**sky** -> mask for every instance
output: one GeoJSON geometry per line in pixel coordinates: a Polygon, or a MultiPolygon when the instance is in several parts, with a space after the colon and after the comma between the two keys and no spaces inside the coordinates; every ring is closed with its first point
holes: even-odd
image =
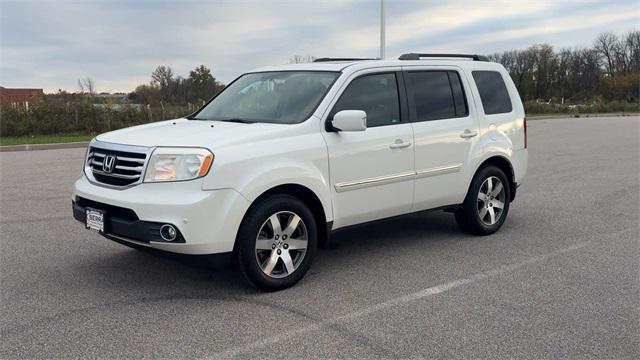
{"type": "MultiPolygon", "coordinates": [[[[132,91],[137,85],[150,82],[150,73],[159,65],[168,65],[179,75],[187,77],[190,70],[202,64],[210,68],[217,79],[226,83],[246,71],[262,66],[288,63],[294,55],[325,57],[377,57],[379,53],[379,0],[251,1],[246,0],[228,1],[118,1],[60,1],[0,0],[0,85],[6,87],[25,87],[44,88],[46,92],[78,90],[77,79],[92,77],[99,92],[132,91]]],[[[476,1],[386,0],[386,58],[394,58],[406,52],[492,53],[505,50],[525,48],[536,43],[548,43],[556,47],[590,47],[598,33],[610,31],[620,35],[632,30],[640,30],[640,0],[583,1],[549,0],[476,1]]]]}

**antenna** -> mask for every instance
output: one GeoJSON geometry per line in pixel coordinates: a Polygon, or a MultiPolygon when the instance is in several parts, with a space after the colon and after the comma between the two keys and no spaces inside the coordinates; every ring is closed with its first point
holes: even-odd
{"type": "Polygon", "coordinates": [[[382,61],[385,57],[385,11],[384,0],[380,0],[380,58],[382,61]]]}

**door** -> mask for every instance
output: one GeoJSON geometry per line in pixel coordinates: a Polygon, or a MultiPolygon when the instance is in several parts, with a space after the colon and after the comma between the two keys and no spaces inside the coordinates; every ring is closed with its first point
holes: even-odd
{"type": "Polygon", "coordinates": [[[394,71],[400,68],[383,73],[359,73],[352,78],[329,113],[328,122],[337,111],[346,110],[364,110],[367,114],[367,130],[358,132],[323,132],[328,147],[330,175],[334,213],[334,228],[345,226],[410,212],[412,207],[413,198],[414,156],[412,127],[408,120],[406,102],[402,105],[400,90],[404,90],[401,73],[394,71]]]}
{"type": "Polygon", "coordinates": [[[458,69],[454,68],[409,68],[403,73],[407,88],[409,108],[415,142],[415,197],[413,210],[417,211],[462,203],[467,191],[467,164],[479,134],[479,130],[473,110],[471,112],[466,94],[470,94],[469,87],[458,69]]]}

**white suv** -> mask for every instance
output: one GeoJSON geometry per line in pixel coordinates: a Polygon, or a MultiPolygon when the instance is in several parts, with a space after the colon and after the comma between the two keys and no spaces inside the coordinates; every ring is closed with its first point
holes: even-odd
{"type": "Polygon", "coordinates": [[[399,60],[321,59],[311,64],[292,64],[258,69],[240,76],[196,113],[184,118],[122,129],[97,136],[88,146],[83,177],[74,184],[73,217],[110,239],[137,248],[152,248],[181,254],[233,256],[249,282],[264,290],[278,290],[292,285],[302,278],[310,266],[318,246],[326,244],[332,230],[397,215],[437,209],[453,212],[462,229],[480,235],[495,233],[505,221],[511,201],[526,172],[528,159],[525,114],[516,88],[504,68],[478,55],[434,54],[404,54],[399,60]]]}

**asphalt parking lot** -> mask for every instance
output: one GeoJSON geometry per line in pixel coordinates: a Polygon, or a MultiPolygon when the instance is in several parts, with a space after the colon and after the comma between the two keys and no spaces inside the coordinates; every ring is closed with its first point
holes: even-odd
{"type": "Polygon", "coordinates": [[[258,293],[246,287],[234,270],[216,271],[177,260],[134,251],[88,231],[71,217],[70,194],[72,183],[80,174],[84,149],[0,153],[1,189],[1,271],[0,358],[152,358],[312,357],[349,358],[636,358],[640,357],[640,117],[530,120],[529,124],[530,170],[501,232],[482,238],[462,234],[457,228],[452,215],[441,212],[410,216],[336,233],[339,248],[320,251],[310,272],[296,287],[276,293],[258,293]]]}

